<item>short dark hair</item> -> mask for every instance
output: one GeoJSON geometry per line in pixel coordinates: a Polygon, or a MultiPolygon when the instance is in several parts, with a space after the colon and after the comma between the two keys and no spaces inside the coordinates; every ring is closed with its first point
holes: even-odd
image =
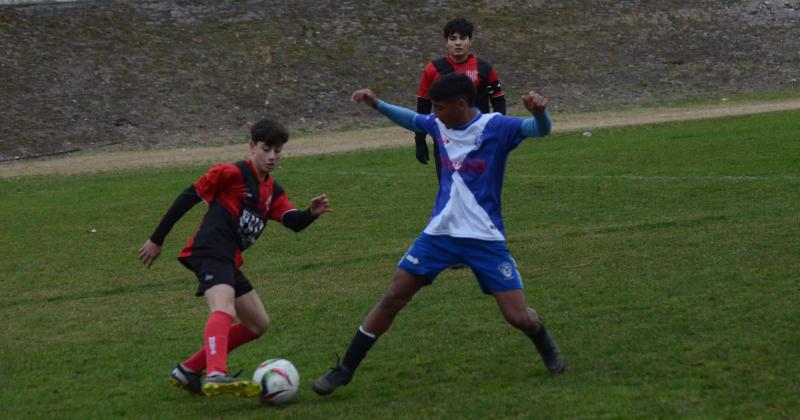
{"type": "Polygon", "coordinates": [[[451,34],[458,33],[464,35],[471,39],[473,35],[474,27],[472,23],[465,19],[461,18],[457,18],[450,21],[445,24],[443,31],[445,39],[449,38],[451,34]]]}
{"type": "Polygon", "coordinates": [[[251,127],[251,141],[254,143],[262,142],[271,147],[280,146],[286,143],[288,140],[289,135],[287,130],[283,125],[271,118],[263,118],[251,127]]]}
{"type": "Polygon", "coordinates": [[[453,72],[439,78],[430,88],[428,94],[431,100],[439,102],[456,101],[463,98],[470,106],[475,106],[476,95],[476,91],[474,83],[469,77],[462,73],[457,73],[453,72]]]}

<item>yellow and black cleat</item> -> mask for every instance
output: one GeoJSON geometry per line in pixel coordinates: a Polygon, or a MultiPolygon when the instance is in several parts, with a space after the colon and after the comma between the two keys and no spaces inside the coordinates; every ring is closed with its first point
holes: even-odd
{"type": "Polygon", "coordinates": [[[262,389],[260,384],[247,379],[218,375],[203,378],[202,390],[205,395],[212,396],[227,394],[249,398],[256,397],[260,394],[262,389]]]}

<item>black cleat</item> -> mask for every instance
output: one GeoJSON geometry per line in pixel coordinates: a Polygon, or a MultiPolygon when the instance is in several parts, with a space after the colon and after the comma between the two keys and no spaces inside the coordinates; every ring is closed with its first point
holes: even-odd
{"type": "Polygon", "coordinates": [[[170,373],[170,381],[174,386],[182,388],[187,391],[199,395],[203,395],[202,386],[202,374],[197,372],[191,372],[187,370],[179,363],[170,373]]]}
{"type": "Polygon", "coordinates": [[[537,350],[542,358],[544,364],[550,373],[554,374],[563,373],[567,368],[566,363],[555,341],[546,329],[542,325],[540,333],[537,333],[537,337],[533,340],[537,350]]]}
{"type": "Polygon", "coordinates": [[[354,373],[340,363],[339,363],[327,373],[316,380],[312,385],[312,390],[319,395],[323,396],[331,394],[337,387],[344,386],[348,384],[352,380],[354,373]]]}
{"type": "Polygon", "coordinates": [[[545,365],[549,372],[553,374],[557,374],[564,373],[567,367],[565,361],[563,357],[556,346],[555,352],[545,359],[543,356],[543,361],[545,365]]]}

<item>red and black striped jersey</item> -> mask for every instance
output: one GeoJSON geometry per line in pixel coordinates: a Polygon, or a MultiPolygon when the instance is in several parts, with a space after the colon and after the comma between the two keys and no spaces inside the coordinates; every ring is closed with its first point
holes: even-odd
{"type": "MultiPolygon", "coordinates": [[[[486,93],[489,98],[495,98],[505,95],[497,73],[495,69],[490,67],[485,80],[481,80],[481,76],[479,66],[479,59],[474,55],[470,55],[463,63],[456,63],[448,54],[445,58],[453,72],[466,74],[475,84],[480,94],[481,87],[485,85],[486,93]]],[[[436,81],[444,74],[436,67],[435,60],[428,63],[423,72],[419,85],[417,94],[418,98],[429,99],[428,91],[435,81],[436,81]]]]}
{"type": "MultiPolygon", "coordinates": [[[[196,194],[209,205],[209,210],[204,217],[198,230],[185,246],[179,255],[179,259],[195,256],[211,257],[232,260],[237,268],[243,264],[241,241],[239,237],[240,219],[252,196],[243,175],[242,170],[249,169],[255,176],[256,172],[249,159],[241,171],[234,163],[216,164],[193,184],[196,194]]],[[[285,214],[296,209],[282,188],[271,176],[264,180],[258,180],[258,202],[254,212],[265,222],[269,219],[281,222],[285,214]]]]}

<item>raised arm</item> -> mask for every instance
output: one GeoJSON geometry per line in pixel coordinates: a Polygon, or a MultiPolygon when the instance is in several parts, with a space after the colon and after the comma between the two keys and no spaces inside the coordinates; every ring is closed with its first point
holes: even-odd
{"type": "Polygon", "coordinates": [[[525,107],[532,114],[532,118],[525,119],[521,127],[522,133],[525,137],[543,137],[550,133],[552,127],[552,123],[549,114],[546,110],[548,103],[547,99],[532,91],[523,96],[522,100],[525,107]]]}
{"type": "Polygon", "coordinates": [[[361,89],[354,92],[352,96],[352,101],[358,103],[364,103],[379,111],[396,124],[411,131],[419,132],[423,131],[416,124],[415,120],[418,114],[412,110],[383,102],[369,89],[361,89]]]}

